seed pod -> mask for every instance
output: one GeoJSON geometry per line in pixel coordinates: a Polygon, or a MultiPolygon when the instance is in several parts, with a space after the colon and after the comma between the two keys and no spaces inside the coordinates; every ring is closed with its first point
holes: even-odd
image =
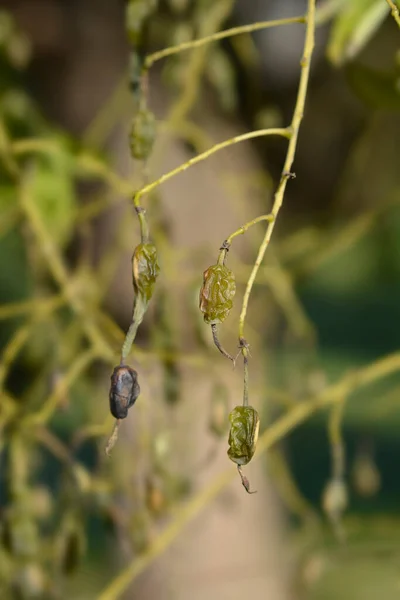
{"type": "Polygon", "coordinates": [[[323,492],[322,503],[323,509],[330,520],[334,523],[339,522],[343,513],[347,507],[348,501],[348,497],[346,485],[342,479],[335,478],[328,482],[323,492]]]}
{"type": "Polygon", "coordinates": [[[141,243],[135,248],[132,260],[133,282],[134,289],[137,296],[140,295],[147,304],[153,295],[154,288],[160,269],[157,258],[157,250],[153,243],[141,243]]]}
{"type": "Polygon", "coordinates": [[[129,135],[131,155],[134,159],[141,160],[145,160],[150,156],[154,143],[156,135],[156,120],[154,114],[146,108],[141,108],[134,117],[131,125],[130,136],[129,135]]]}
{"type": "Polygon", "coordinates": [[[374,496],[378,492],[381,485],[381,477],[373,456],[365,452],[361,453],[355,458],[352,471],[353,484],[357,492],[360,496],[369,497],[374,496]]]}
{"type": "Polygon", "coordinates": [[[259,426],[259,417],[257,412],[252,406],[237,406],[230,412],[229,419],[231,425],[228,442],[229,444],[228,454],[229,458],[239,466],[248,464],[254,455],[258,438],[259,426]]]}
{"type": "Polygon", "coordinates": [[[128,366],[118,366],[115,367],[111,377],[111,384],[109,397],[110,405],[110,410],[113,416],[117,419],[123,419],[127,417],[128,409],[134,404],[140,393],[140,388],[137,379],[137,372],[128,366]]]}
{"type": "Polygon", "coordinates": [[[233,305],[233,299],[236,290],[235,277],[231,270],[224,265],[217,264],[209,267],[204,273],[203,278],[203,284],[200,291],[199,304],[200,311],[204,313],[204,321],[208,324],[212,324],[222,323],[228,315],[233,305]]]}

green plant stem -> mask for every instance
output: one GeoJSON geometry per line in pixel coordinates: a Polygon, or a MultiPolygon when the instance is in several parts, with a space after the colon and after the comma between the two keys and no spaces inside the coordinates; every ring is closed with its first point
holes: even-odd
{"type": "Polygon", "coordinates": [[[146,185],[138,191],[136,193],[133,198],[134,205],[138,206],[141,197],[150,192],[175,176],[186,170],[192,166],[207,159],[215,153],[223,149],[240,142],[259,137],[268,136],[279,136],[290,139],[292,138],[291,128],[271,128],[252,131],[229,139],[214,145],[213,147],[189,160],[185,163],[163,175],[158,179],[146,185]]]}
{"type": "MultiPolygon", "coordinates": [[[[321,394],[297,404],[285,414],[267,428],[265,432],[259,438],[256,454],[252,461],[260,459],[264,452],[281,440],[295,428],[312,416],[317,411],[341,401],[346,396],[361,388],[371,384],[400,370],[400,353],[394,353],[372,363],[342,378],[339,382],[328,388],[321,394]]],[[[209,503],[217,497],[236,475],[236,471],[231,468],[215,478],[207,487],[196,495],[185,505],[177,510],[177,515],[142,555],[133,559],[115,578],[98,597],[97,600],[115,600],[121,596],[135,578],[141,574],[149,565],[169,547],[180,534],[187,524],[200,514],[209,503]]]]}
{"type": "Polygon", "coordinates": [[[304,23],[306,19],[305,16],[294,17],[275,20],[264,21],[232,28],[207,36],[201,38],[163,49],[147,56],[144,63],[144,69],[147,70],[157,61],[184,51],[194,49],[230,37],[246,33],[250,33],[259,30],[280,26],[295,24],[304,23]]]}
{"type": "Polygon", "coordinates": [[[143,320],[145,313],[147,309],[147,302],[144,302],[140,296],[136,296],[132,320],[129,328],[122,346],[121,355],[121,364],[124,364],[126,359],[129,354],[136,336],[137,331],[139,326],[143,320]]]}
{"type": "Polygon", "coordinates": [[[341,428],[342,424],[345,404],[345,398],[343,398],[341,402],[339,402],[332,407],[331,413],[328,425],[328,434],[331,447],[332,463],[332,479],[343,479],[345,471],[345,450],[342,432],[341,428]]]}
{"type": "Polygon", "coordinates": [[[271,214],[267,214],[269,215],[262,215],[248,222],[241,227],[230,235],[227,239],[226,242],[231,245],[233,239],[238,236],[243,234],[250,228],[256,224],[260,222],[265,221],[271,222],[274,220],[274,216],[271,214]]]}
{"type": "Polygon", "coordinates": [[[249,378],[248,361],[248,348],[243,346],[242,351],[243,358],[244,374],[243,399],[243,406],[247,407],[249,404],[248,382],[249,378]]]}
{"type": "Polygon", "coordinates": [[[386,1],[389,6],[391,10],[391,13],[394,19],[399,27],[400,29],[400,12],[399,7],[395,4],[394,0],[386,0],[386,1]]]}
{"type": "Polygon", "coordinates": [[[300,125],[302,121],[309,78],[311,58],[314,46],[315,28],[315,0],[308,0],[308,6],[305,41],[301,63],[301,72],[297,98],[292,121],[290,129],[284,131],[290,131],[290,135],[287,153],[282,172],[281,179],[275,194],[273,206],[271,213],[274,219],[269,222],[265,236],[260,246],[257,258],[247,284],[243,300],[242,308],[239,320],[239,339],[244,338],[244,328],[251,291],[256,277],[272,235],[275,226],[276,220],[282,204],[287,182],[290,177],[291,170],[295,155],[300,125]]]}

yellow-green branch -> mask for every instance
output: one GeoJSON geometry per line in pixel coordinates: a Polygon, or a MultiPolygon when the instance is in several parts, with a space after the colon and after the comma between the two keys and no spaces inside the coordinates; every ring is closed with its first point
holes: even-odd
{"type": "Polygon", "coordinates": [[[399,8],[396,3],[392,0],[386,0],[386,1],[389,6],[391,10],[391,13],[394,19],[399,27],[400,29],[400,12],[399,8]]]}
{"type": "Polygon", "coordinates": [[[279,136],[290,139],[291,135],[291,130],[287,128],[271,128],[252,131],[241,135],[239,135],[214,145],[213,147],[189,160],[185,163],[163,175],[158,179],[145,186],[136,192],[133,199],[135,206],[139,206],[141,197],[150,192],[175,176],[195,165],[209,158],[210,156],[219,151],[240,142],[259,137],[268,136],[279,136]]]}
{"type": "Polygon", "coordinates": [[[165,58],[187,50],[191,50],[230,37],[242,34],[279,26],[294,24],[304,23],[306,19],[305,15],[275,20],[263,21],[247,25],[240,26],[228,29],[196,40],[192,40],[178,45],[169,47],[151,54],[146,57],[143,69],[148,70],[155,62],[165,58]]]}
{"type": "Polygon", "coordinates": [[[301,72],[297,98],[292,121],[289,131],[291,132],[287,153],[282,172],[281,179],[275,194],[273,207],[271,213],[274,219],[269,222],[265,236],[260,246],[257,258],[247,284],[243,300],[242,308],[239,320],[239,339],[244,338],[244,327],[250,295],[256,277],[272,235],[275,226],[276,220],[282,204],[287,182],[290,176],[295,154],[300,125],[302,121],[309,78],[311,58],[314,46],[315,28],[315,0],[308,0],[308,7],[306,33],[302,59],[301,62],[301,72]]]}

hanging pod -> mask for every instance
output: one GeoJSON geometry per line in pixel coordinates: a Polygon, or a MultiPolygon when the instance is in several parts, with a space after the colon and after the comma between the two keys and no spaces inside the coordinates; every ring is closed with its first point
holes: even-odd
{"type": "Polygon", "coordinates": [[[156,120],[154,115],[151,111],[144,107],[139,109],[132,121],[129,137],[130,149],[132,157],[138,160],[146,160],[150,155],[152,151],[156,135],[156,120]]]}
{"type": "Polygon", "coordinates": [[[237,468],[243,485],[247,493],[251,494],[256,492],[250,490],[250,484],[247,478],[242,472],[242,466],[248,464],[254,455],[258,438],[260,420],[257,412],[252,406],[237,406],[230,412],[229,419],[231,425],[228,442],[229,444],[228,455],[231,460],[237,464],[237,468]]]}
{"type": "Polygon", "coordinates": [[[222,323],[227,317],[233,305],[233,300],[236,290],[235,277],[232,271],[224,265],[220,264],[216,264],[208,268],[203,275],[203,284],[200,291],[199,304],[200,311],[204,314],[204,321],[208,324],[214,325],[218,323],[222,323]]]}
{"type": "Polygon", "coordinates": [[[136,295],[140,295],[145,302],[148,303],[153,294],[155,284],[160,271],[160,268],[158,262],[157,251],[155,245],[151,243],[141,243],[135,248],[132,259],[133,284],[136,295]]]}
{"type": "Polygon", "coordinates": [[[240,466],[248,464],[254,455],[258,438],[260,420],[257,412],[252,406],[237,406],[230,412],[229,419],[231,425],[228,442],[229,444],[228,455],[231,460],[240,466]]]}
{"type": "Polygon", "coordinates": [[[130,407],[134,404],[140,393],[140,387],[137,380],[137,372],[129,366],[124,365],[115,367],[111,377],[111,384],[109,396],[110,406],[110,411],[116,419],[122,419],[126,418],[130,407]]]}

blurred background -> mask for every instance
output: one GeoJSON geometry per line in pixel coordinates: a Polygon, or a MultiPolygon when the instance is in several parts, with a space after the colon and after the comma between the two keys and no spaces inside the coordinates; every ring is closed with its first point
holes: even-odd
{"type": "MultiPolygon", "coordinates": [[[[113,426],[108,399],[110,377],[133,312],[131,255],[141,236],[131,201],[132,191],[223,140],[254,129],[289,125],[296,100],[305,28],[303,23],[243,34],[156,62],[148,75],[148,105],[157,118],[155,146],[147,163],[131,159],[128,136],[137,105],[134,58],[239,25],[305,14],[307,6],[302,0],[130,0],[133,17],[126,32],[126,3],[119,0],[4,0],[0,1],[0,590],[2,599],[73,599],[156,598],[162,600],[237,599],[253,595],[271,600],[397,599],[400,588],[399,436],[400,376],[394,368],[360,389],[359,370],[398,350],[400,327],[400,31],[385,0],[317,0],[317,32],[307,100],[294,166],[277,225],[251,295],[245,335],[250,345],[250,403],[261,415],[261,431],[303,406],[316,406],[244,470],[257,494],[247,496],[226,453],[230,410],[242,400],[243,375],[240,360],[235,369],[214,348],[210,331],[197,307],[203,271],[216,261],[222,241],[244,223],[269,211],[288,145],[282,140],[264,137],[231,146],[167,182],[143,198],[162,271],[128,363],[138,371],[141,394],[123,424],[111,459],[103,451],[113,426]],[[338,450],[346,459],[337,478],[338,450]]],[[[227,260],[238,281],[234,309],[219,330],[223,345],[235,354],[241,298],[265,230],[263,222],[235,240],[227,260]]]]}

